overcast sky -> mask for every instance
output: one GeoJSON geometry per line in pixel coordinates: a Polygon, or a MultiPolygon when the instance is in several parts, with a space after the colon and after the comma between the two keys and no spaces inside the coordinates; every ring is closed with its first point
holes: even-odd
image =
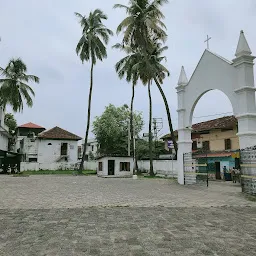
{"type": "MultiPolygon", "coordinates": [[[[114,31],[125,15],[124,11],[112,9],[115,3],[127,4],[129,0],[72,0],[46,0],[42,1],[28,0],[0,0],[0,35],[2,39],[0,43],[0,66],[5,67],[10,58],[21,57],[28,67],[28,73],[39,76],[41,80],[39,85],[32,85],[36,93],[33,109],[25,108],[23,113],[15,114],[19,124],[33,122],[47,128],[59,126],[81,136],[85,133],[86,116],[89,80],[89,64],[82,64],[75,52],[76,45],[81,35],[81,29],[73,12],[78,12],[86,15],[96,8],[101,8],[109,17],[106,25],[114,31]]],[[[185,66],[188,77],[192,74],[206,46],[204,42],[208,33],[212,38],[209,49],[228,59],[233,60],[237,44],[240,30],[243,29],[252,51],[256,54],[256,34],[255,30],[256,18],[256,0],[173,0],[162,9],[166,17],[165,22],[168,29],[168,42],[167,61],[166,65],[171,72],[171,76],[165,80],[163,87],[170,105],[174,125],[177,129],[177,97],[175,88],[178,80],[181,66],[185,66]]],[[[121,53],[111,49],[112,45],[120,41],[115,35],[111,40],[108,47],[108,59],[96,65],[92,106],[92,119],[104,111],[104,107],[111,103],[117,106],[130,103],[131,85],[119,80],[114,69],[115,63],[122,57],[121,53]]],[[[217,117],[215,114],[232,112],[231,104],[225,95],[217,91],[212,91],[203,96],[196,107],[194,114],[193,123],[217,117]]],[[[162,134],[169,131],[163,101],[156,87],[152,90],[153,100],[153,116],[164,119],[162,134]]],[[[135,100],[135,109],[142,112],[145,120],[148,121],[148,102],[147,89],[141,85],[137,86],[135,100]]],[[[144,129],[147,130],[147,124],[144,129]]]]}

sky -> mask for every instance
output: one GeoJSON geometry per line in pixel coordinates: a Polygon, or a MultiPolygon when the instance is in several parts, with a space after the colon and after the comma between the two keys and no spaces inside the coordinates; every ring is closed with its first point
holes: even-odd
{"type": "MultiPolygon", "coordinates": [[[[81,36],[81,28],[73,12],[78,12],[84,15],[88,15],[90,11],[100,7],[108,16],[106,26],[115,32],[118,25],[125,17],[125,11],[112,8],[115,3],[127,4],[129,0],[92,0],[46,0],[42,1],[28,0],[0,0],[0,66],[5,67],[10,59],[20,57],[26,63],[29,74],[37,75],[40,79],[40,84],[31,84],[36,93],[33,108],[25,107],[22,113],[14,114],[19,125],[29,122],[35,123],[48,129],[57,126],[67,130],[83,137],[85,133],[87,114],[87,102],[90,77],[89,69],[90,63],[82,64],[75,52],[76,45],[81,36]]],[[[250,0],[170,0],[168,4],[163,7],[168,36],[166,44],[169,48],[166,53],[167,61],[164,65],[170,70],[170,77],[164,80],[163,89],[167,97],[173,121],[174,127],[177,128],[177,96],[175,88],[179,77],[181,66],[184,66],[189,79],[206,47],[204,41],[207,35],[211,36],[210,45],[210,50],[230,60],[234,59],[240,31],[243,28],[252,52],[256,54],[256,34],[255,30],[256,18],[256,0],[250,0]]],[[[92,107],[92,121],[104,111],[105,106],[111,103],[117,106],[130,103],[131,93],[131,85],[119,79],[114,68],[115,63],[123,57],[122,53],[111,48],[115,43],[120,42],[121,37],[116,35],[111,38],[108,47],[108,58],[95,67],[92,107]]],[[[200,100],[195,108],[193,122],[194,123],[232,114],[232,107],[228,99],[222,92],[214,90],[205,94],[200,100]]],[[[163,119],[163,129],[159,132],[159,136],[163,135],[168,132],[168,124],[164,104],[156,86],[152,86],[153,117],[163,119]]],[[[136,89],[134,108],[142,113],[145,121],[144,131],[147,132],[148,116],[148,101],[147,88],[139,83],[136,89]]]]}

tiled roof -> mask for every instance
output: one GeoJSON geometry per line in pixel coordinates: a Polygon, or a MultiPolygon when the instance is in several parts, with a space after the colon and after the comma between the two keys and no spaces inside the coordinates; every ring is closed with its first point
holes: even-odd
{"type": "Polygon", "coordinates": [[[46,129],[43,127],[38,125],[31,122],[18,126],[18,128],[24,128],[39,129],[46,129]]]}
{"type": "Polygon", "coordinates": [[[237,124],[237,119],[233,116],[226,116],[217,119],[211,120],[208,121],[195,124],[192,125],[192,128],[194,132],[198,132],[203,131],[215,129],[230,129],[234,128],[237,124]]]}
{"type": "Polygon", "coordinates": [[[53,128],[49,130],[43,132],[38,135],[38,137],[42,139],[46,139],[65,140],[75,140],[77,141],[82,139],[82,138],[61,128],[56,126],[56,127],[53,128]]]}
{"type": "MultiPolygon", "coordinates": [[[[207,131],[215,129],[230,129],[234,128],[237,124],[237,119],[234,117],[236,116],[227,116],[223,117],[207,121],[195,124],[192,125],[192,133],[207,131]]],[[[160,139],[163,139],[170,138],[170,134],[167,134],[160,139]]],[[[175,131],[175,136],[177,133],[177,131],[175,131]]]]}

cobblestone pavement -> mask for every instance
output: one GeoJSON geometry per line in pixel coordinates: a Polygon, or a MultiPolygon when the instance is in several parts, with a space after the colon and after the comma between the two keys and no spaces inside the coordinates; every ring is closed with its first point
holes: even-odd
{"type": "Polygon", "coordinates": [[[209,189],[203,186],[180,186],[169,180],[154,180],[106,179],[91,177],[33,176],[21,178],[0,176],[0,255],[9,256],[24,255],[71,256],[69,255],[132,256],[193,255],[234,256],[256,255],[256,203],[248,201],[241,195],[239,186],[234,186],[229,183],[210,183],[209,189]]]}
{"type": "Polygon", "coordinates": [[[214,182],[210,182],[208,190],[206,185],[194,186],[181,186],[170,180],[160,179],[144,179],[140,180],[109,178],[66,176],[40,176],[20,177],[0,176],[0,208],[5,209],[37,209],[68,208],[81,208],[91,206],[150,206],[187,207],[198,206],[205,207],[230,205],[231,206],[240,206],[255,205],[255,203],[245,200],[242,195],[240,185],[234,185],[230,182],[224,183],[214,182]]]}

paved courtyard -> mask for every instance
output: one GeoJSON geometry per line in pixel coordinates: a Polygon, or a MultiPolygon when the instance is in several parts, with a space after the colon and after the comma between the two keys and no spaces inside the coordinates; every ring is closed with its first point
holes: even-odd
{"type": "Polygon", "coordinates": [[[161,179],[145,179],[141,180],[123,179],[105,179],[94,177],[60,176],[40,176],[20,177],[0,176],[0,255],[128,255],[240,255],[256,255],[256,203],[245,199],[239,186],[228,183],[211,182],[208,189],[204,186],[180,186],[173,181],[161,179]]]}

